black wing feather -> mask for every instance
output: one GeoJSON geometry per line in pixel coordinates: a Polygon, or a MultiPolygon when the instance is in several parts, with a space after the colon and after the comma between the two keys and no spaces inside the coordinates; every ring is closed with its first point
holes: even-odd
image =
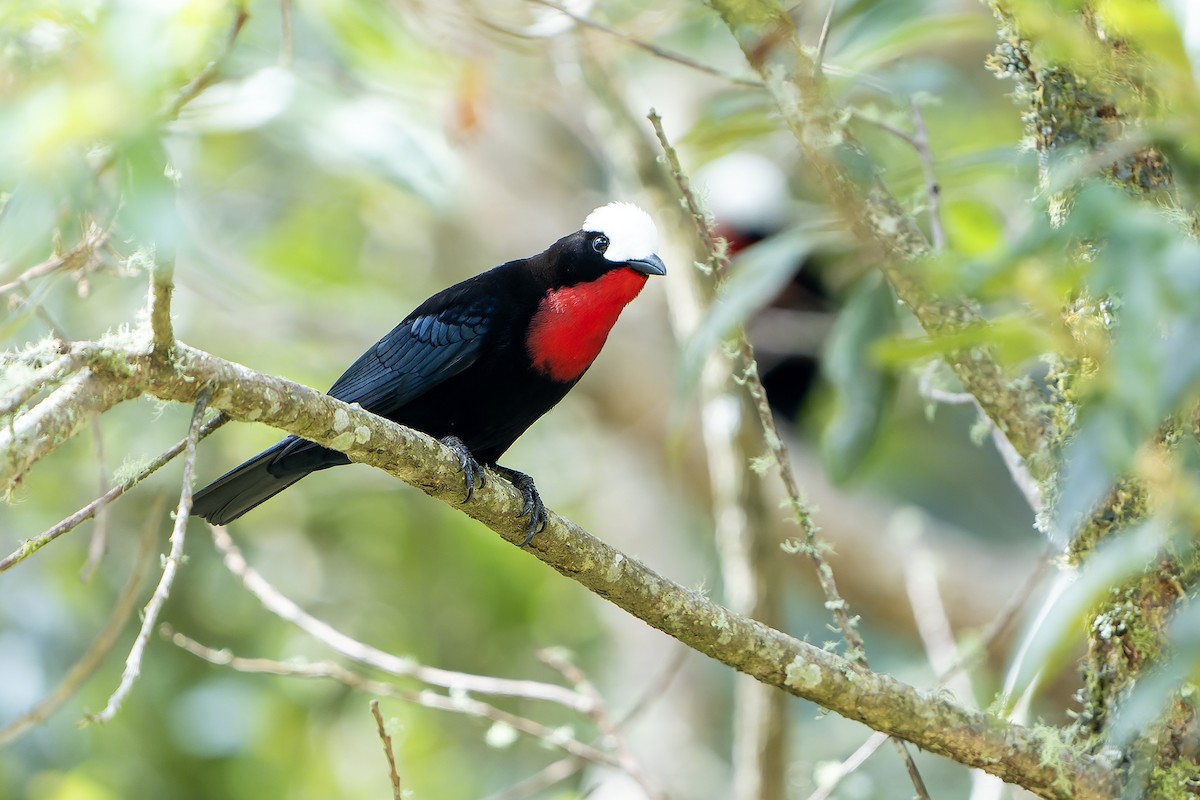
{"type": "Polygon", "coordinates": [[[327,394],[349,403],[357,403],[374,413],[386,416],[443,381],[463,371],[478,359],[483,340],[490,328],[492,302],[490,298],[472,303],[467,308],[451,307],[408,318],[385,336],[353,364],[335,383],[327,394]]]}
{"type": "MultiPolygon", "coordinates": [[[[435,310],[427,303],[415,311],[359,358],[335,383],[327,394],[348,403],[356,403],[375,414],[389,416],[434,386],[466,369],[478,359],[484,338],[489,330],[494,299],[486,297],[464,307],[452,305],[435,310]]],[[[296,437],[289,437],[268,466],[269,473],[280,478],[350,462],[344,454],[296,437]]]]}

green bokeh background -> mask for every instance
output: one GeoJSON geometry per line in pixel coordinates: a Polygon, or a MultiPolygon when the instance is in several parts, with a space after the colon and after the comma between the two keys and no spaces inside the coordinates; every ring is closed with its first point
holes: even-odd
{"type": "MultiPolygon", "coordinates": [[[[608,199],[639,201],[658,216],[672,282],[690,268],[692,235],[669,202],[634,180],[627,116],[648,136],[645,112],[658,108],[690,171],[740,149],[768,156],[785,172],[797,209],[821,207],[794,143],[760,94],[646,52],[619,37],[574,28],[536,3],[304,0],[291,4],[288,38],[278,2],[247,2],[250,18],[225,57],[232,5],[216,0],[7,0],[0,8],[0,192],[0,280],[7,280],[120,213],[109,250],[90,269],[32,281],[0,320],[5,347],[17,349],[48,336],[47,315],[65,336],[82,340],[144,322],[146,263],[175,255],[174,325],[182,341],[237,362],[321,388],[428,294],[500,262],[539,251],[608,199]],[[160,122],[177,92],[218,57],[221,78],[169,123],[160,122]]],[[[564,647],[596,684],[615,717],[655,692],[625,733],[653,783],[675,797],[728,797],[733,674],[619,612],[457,512],[369,468],[358,465],[314,476],[230,528],[252,564],[307,611],[359,640],[445,669],[556,681],[536,651],[564,647]]],[[[136,618],[98,672],[56,716],[0,753],[0,797],[38,800],[387,798],[388,774],[366,696],[325,681],[244,674],[206,664],[154,637],[133,693],[111,724],[78,729],[81,717],[102,707],[119,678],[136,618]]],[[[847,485],[818,493],[819,516],[848,572],[847,599],[862,618],[873,666],[923,686],[933,676],[911,623],[889,523],[898,508],[920,507],[944,567],[953,621],[965,637],[986,621],[1033,568],[1043,543],[993,448],[971,442],[974,413],[957,407],[928,412],[914,388],[921,357],[895,343],[913,329],[902,319],[867,365],[897,379],[862,411],[866,442],[836,456],[847,485]]],[[[920,98],[942,187],[943,215],[956,266],[929,264],[934,280],[967,281],[1001,317],[1036,306],[1064,276],[1034,254],[998,256],[1014,236],[1045,236],[1037,203],[1037,157],[1023,148],[1020,112],[983,63],[996,37],[987,8],[965,0],[862,0],[839,5],[828,53],[832,91],[862,116],[908,126],[907,96],[920,98]]],[[[505,462],[534,476],[548,505],[672,578],[722,597],[695,402],[680,395],[683,344],[673,336],[666,287],[655,281],[625,313],[597,364],[570,397],[515,445],[505,462]]],[[[173,506],[182,467],[175,462],[107,511],[108,551],[91,581],[81,582],[92,522],[0,577],[0,726],[22,713],[57,684],[102,624],[128,574],[139,534],[160,494],[173,506]]],[[[99,494],[99,478],[159,453],[184,434],[190,410],[139,399],[103,416],[101,468],[88,431],[33,468],[0,516],[0,548],[7,552],[99,494]]],[[[487,743],[488,722],[383,699],[405,786],[417,798],[483,798],[536,772],[561,754],[526,736],[505,747],[487,743]]],[[[192,523],[183,566],[162,619],[198,641],[248,657],[322,660],[334,654],[263,609],[220,564],[203,525],[192,523]]],[[[721,21],[702,4],[609,2],[590,12],[620,30],[737,75],[749,72],[721,21]]],[[[796,700],[792,709],[792,795],[806,798],[821,763],[847,756],[868,732],[796,700]]],[[[910,146],[867,122],[855,128],[894,193],[914,211],[924,204],[924,178],[910,146]]],[[[202,444],[196,469],[204,482],[279,438],[276,430],[231,424],[202,444]]],[[[817,643],[834,637],[806,564],[796,562],[786,589],[786,631],[817,643]]],[[[825,384],[788,428],[799,460],[820,473],[820,432],[846,400],[825,384]]],[[[886,749],[838,790],[843,799],[910,796],[899,761],[886,749]]],[[[538,797],[635,797],[638,790],[610,769],[591,768],[538,797]]],[[[591,740],[595,725],[556,706],[500,699],[497,705],[591,740]]],[[[1015,362],[1058,340],[1044,317],[998,336],[1015,362]]],[[[968,770],[918,754],[934,797],[966,796],[968,770]]],[[[1039,701],[1045,718],[1060,723],[1073,684],[1070,664],[1039,701]]],[[[835,258],[829,279],[838,302],[853,294],[865,265],[835,258]]],[[[1006,659],[1003,651],[976,672],[980,702],[989,702],[1006,659]]],[[[825,5],[808,3],[798,14],[801,32],[815,43],[825,5]]],[[[1131,201],[1114,199],[1081,225],[1123,218],[1131,201]]],[[[151,518],[164,545],[170,521],[151,518]]]]}

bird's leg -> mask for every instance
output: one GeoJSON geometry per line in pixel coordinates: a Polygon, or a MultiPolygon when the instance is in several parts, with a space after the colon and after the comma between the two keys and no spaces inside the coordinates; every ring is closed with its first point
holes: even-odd
{"type": "Polygon", "coordinates": [[[470,500],[477,485],[483,487],[486,477],[485,468],[476,460],[471,452],[463,442],[456,436],[450,435],[439,440],[441,444],[452,450],[459,460],[460,470],[464,475],[466,490],[466,496],[462,502],[466,503],[470,500]]]}
{"type": "Polygon", "coordinates": [[[529,516],[530,519],[525,539],[521,542],[521,547],[528,545],[534,536],[544,528],[546,523],[546,510],[537,490],[533,479],[528,475],[512,469],[498,465],[492,465],[495,470],[510,481],[522,494],[524,501],[524,505],[519,517],[529,516]]]}

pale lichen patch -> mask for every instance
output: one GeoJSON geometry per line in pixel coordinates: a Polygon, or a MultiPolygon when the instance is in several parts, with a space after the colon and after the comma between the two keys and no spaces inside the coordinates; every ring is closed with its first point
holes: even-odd
{"type": "Polygon", "coordinates": [[[615,583],[621,579],[622,573],[622,564],[624,560],[624,555],[618,552],[610,564],[606,576],[608,580],[615,583]]]}
{"type": "Polygon", "coordinates": [[[799,655],[788,664],[785,670],[785,683],[790,687],[799,691],[811,691],[820,685],[822,678],[820,668],[814,663],[803,660],[799,655]]]}
{"type": "Polygon", "coordinates": [[[345,431],[337,436],[330,442],[329,447],[336,450],[343,451],[352,446],[355,442],[355,434],[350,431],[345,431]]]}

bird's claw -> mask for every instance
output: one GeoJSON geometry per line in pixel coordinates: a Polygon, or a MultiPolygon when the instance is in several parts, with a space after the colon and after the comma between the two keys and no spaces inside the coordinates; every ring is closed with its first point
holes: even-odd
{"type": "Polygon", "coordinates": [[[535,535],[545,528],[547,520],[547,511],[531,477],[521,472],[497,465],[495,469],[510,481],[521,493],[524,501],[522,510],[517,517],[529,517],[529,523],[526,530],[526,536],[519,546],[524,547],[530,543],[535,535]]]}
{"type": "Polygon", "coordinates": [[[462,502],[465,503],[470,501],[477,486],[482,487],[486,480],[486,470],[475,458],[463,442],[457,436],[447,436],[439,440],[442,444],[452,450],[459,460],[460,470],[464,475],[466,494],[462,502]]]}

